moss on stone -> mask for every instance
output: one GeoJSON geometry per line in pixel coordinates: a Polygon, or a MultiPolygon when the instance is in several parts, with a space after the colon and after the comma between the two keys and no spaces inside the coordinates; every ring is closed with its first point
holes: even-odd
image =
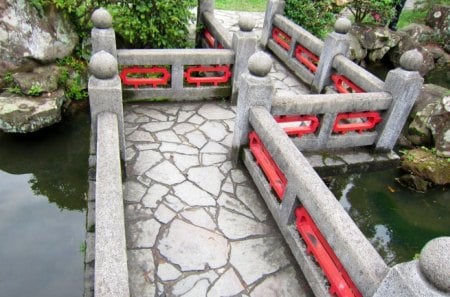
{"type": "Polygon", "coordinates": [[[437,185],[441,185],[450,184],[450,159],[438,157],[433,149],[422,148],[418,148],[406,152],[402,157],[402,168],[410,172],[415,175],[423,178],[432,182],[437,185]]]}

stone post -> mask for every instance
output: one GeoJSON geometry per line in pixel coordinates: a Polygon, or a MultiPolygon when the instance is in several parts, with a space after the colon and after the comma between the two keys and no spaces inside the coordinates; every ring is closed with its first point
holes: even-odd
{"type": "Polygon", "coordinates": [[[418,71],[423,62],[423,57],[421,53],[416,50],[411,50],[404,53],[400,59],[400,67],[389,72],[385,81],[385,91],[390,93],[393,97],[393,101],[378,129],[379,135],[376,144],[376,150],[381,151],[389,151],[394,147],[404,125],[414,104],[416,99],[419,95],[423,84],[423,80],[418,71]]]}
{"type": "Polygon", "coordinates": [[[92,46],[92,55],[103,50],[109,53],[115,57],[117,57],[116,41],[114,28],[113,30],[112,25],[113,20],[112,17],[107,10],[103,8],[98,8],[100,9],[95,10],[91,17],[94,27],[91,32],[92,46]]]}
{"type": "Polygon", "coordinates": [[[274,16],[277,14],[284,15],[285,5],[285,1],[283,0],[268,0],[264,19],[264,23],[262,32],[260,40],[260,43],[263,48],[266,48],[271,35],[272,35],[273,23],[274,16]]]}
{"type": "Polygon", "coordinates": [[[312,83],[312,90],[317,93],[321,93],[325,86],[329,85],[331,81],[330,77],[332,72],[334,57],[340,54],[346,56],[349,48],[349,40],[347,34],[351,28],[351,23],[348,19],[344,18],[339,18],[336,22],[334,26],[335,32],[330,33],[326,39],[321,53],[318,67],[312,83]]]}
{"type": "Polygon", "coordinates": [[[235,53],[235,63],[233,69],[232,90],[231,101],[233,105],[236,105],[237,100],[238,88],[238,81],[240,76],[247,70],[248,66],[248,61],[251,55],[255,53],[256,50],[257,40],[256,34],[253,31],[256,23],[254,18],[253,18],[248,15],[242,15],[239,20],[239,25],[240,31],[233,34],[232,47],[235,53]]]}
{"type": "Polygon", "coordinates": [[[250,126],[249,119],[250,109],[255,106],[262,106],[270,111],[274,89],[273,83],[268,75],[272,66],[272,61],[269,55],[262,52],[257,52],[251,56],[248,62],[248,66],[249,72],[243,74],[240,79],[234,131],[232,143],[232,148],[231,157],[233,162],[237,164],[239,157],[241,147],[248,144],[248,134],[250,131],[250,126]]]}
{"type": "Polygon", "coordinates": [[[418,261],[416,260],[405,263],[398,264],[391,268],[389,272],[373,296],[374,297],[418,297],[422,296],[433,297],[450,297],[450,237],[439,237],[428,242],[422,250],[418,261]]]}
{"type": "Polygon", "coordinates": [[[111,112],[117,115],[119,134],[119,146],[122,163],[125,164],[125,145],[122,94],[121,81],[118,75],[118,66],[116,58],[106,51],[100,51],[92,56],[89,65],[89,70],[92,75],[90,76],[88,86],[91,117],[91,125],[94,143],[97,143],[97,118],[99,114],[105,111],[111,112]]]}
{"type": "Polygon", "coordinates": [[[204,25],[203,20],[203,15],[205,12],[209,12],[214,13],[215,0],[198,0],[197,14],[196,35],[196,47],[198,48],[202,48],[202,30],[204,25]]]}

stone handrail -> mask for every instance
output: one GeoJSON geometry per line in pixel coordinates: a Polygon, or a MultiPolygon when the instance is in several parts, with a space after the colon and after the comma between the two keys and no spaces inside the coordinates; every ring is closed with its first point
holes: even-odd
{"type": "Polygon", "coordinates": [[[169,100],[198,100],[221,97],[225,97],[231,95],[231,83],[214,86],[209,84],[198,87],[194,85],[187,85],[185,78],[185,68],[194,65],[233,65],[235,61],[235,56],[234,51],[230,50],[204,49],[137,49],[135,50],[118,50],[118,61],[120,66],[151,65],[155,66],[160,65],[168,68],[170,75],[170,82],[167,87],[144,87],[136,88],[123,86],[124,96],[127,100],[138,100],[152,98],[163,98],[169,100]]]}
{"type": "Polygon", "coordinates": [[[222,24],[214,15],[212,12],[208,11],[208,12],[203,13],[203,20],[205,28],[215,37],[216,43],[215,48],[217,48],[219,44],[223,46],[223,48],[227,49],[231,49],[232,47],[232,35],[222,24]]]}
{"type": "Polygon", "coordinates": [[[97,149],[95,201],[95,266],[94,289],[96,297],[125,297],[130,296],[128,274],[124,218],[124,212],[122,186],[122,178],[119,148],[119,133],[118,118],[116,114],[111,112],[103,112],[98,114],[97,119],[97,149]]]}
{"type": "MultiPolygon", "coordinates": [[[[387,273],[388,268],[382,259],[317,174],[306,159],[289,138],[283,130],[275,121],[270,113],[264,107],[253,107],[250,111],[250,123],[259,136],[276,163],[287,179],[287,185],[292,187],[284,197],[281,205],[278,209],[276,216],[293,219],[288,224],[293,224],[294,212],[297,206],[301,205],[305,207],[352,279],[364,296],[371,296],[387,273]]],[[[288,240],[288,243],[298,242],[300,238],[298,233],[288,234],[295,237],[288,240]]],[[[271,196],[273,203],[279,204],[275,197],[271,196]]],[[[305,248],[301,245],[294,248],[301,250],[305,248]]]]}

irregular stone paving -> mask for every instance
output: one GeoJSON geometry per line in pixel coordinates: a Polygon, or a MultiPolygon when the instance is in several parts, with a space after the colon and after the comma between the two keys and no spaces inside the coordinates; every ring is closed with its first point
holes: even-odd
{"type": "Polygon", "coordinates": [[[199,103],[157,103],[126,105],[124,110],[127,145],[127,178],[124,186],[126,229],[131,293],[133,297],[150,296],[190,296],[194,297],[209,296],[265,296],[313,296],[305,280],[266,207],[245,169],[234,167],[229,159],[235,111],[227,102],[215,101],[199,103]]]}

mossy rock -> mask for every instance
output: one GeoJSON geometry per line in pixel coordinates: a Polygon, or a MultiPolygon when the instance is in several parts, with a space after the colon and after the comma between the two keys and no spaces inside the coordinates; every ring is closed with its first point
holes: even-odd
{"type": "Polygon", "coordinates": [[[403,169],[410,172],[415,175],[423,178],[437,185],[441,185],[450,184],[450,159],[438,157],[432,150],[419,148],[421,149],[414,149],[409,151],[402,156],[401,165],[403,169]]]}

